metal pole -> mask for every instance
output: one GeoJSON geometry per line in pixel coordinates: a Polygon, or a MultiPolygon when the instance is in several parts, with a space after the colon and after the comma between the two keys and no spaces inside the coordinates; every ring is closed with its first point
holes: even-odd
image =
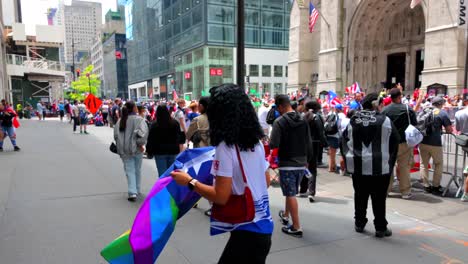
{"type": "Polygon", "coordinates": [[[75,60],[74,45],[75,47],[74,42],[74,28],[72,24],[72,69],[71,67],[73,77],[73,81],[76,81],[75,64],[75,60]]]}
{"type": "Polygon", "coordinates": [[[245,83],[244,76],[245,55],[244,34],[245,29],[244,26],[244,0],[238,0],[237,24],[237,84],[244,89],[244,81],[245,83]]]}
{"type": "Polygon", "coordinates": [[[465,93],[466,89],[468,89],[468,55],[468,30],[465,30],[465,37],[466,45],[466,49],[465,56],[466,54],[465,63],[464,84],[463,91],[461,92],[465,93]]]}

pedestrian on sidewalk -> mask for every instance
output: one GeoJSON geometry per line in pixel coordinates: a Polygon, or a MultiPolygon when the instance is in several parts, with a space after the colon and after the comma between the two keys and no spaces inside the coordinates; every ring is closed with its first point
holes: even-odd
{"type": "MultiPolygon", "coordinates": [[[[413,162],[413,148],[409,146],[406,141],[405,131],[409,125],[411,120],[411,125],[416,126],[417,124],[416,115],[412,108],[402,104],[402,91],[398,88],[394,88],[389,92],[393,103],[383,109],[382,114],[387,115],[398,130],[400,140],[398,149],[397,164],[397,175],[399,182],[399,188],[403,199],[412,199],[410,171],[413,162]]],[[[388,187],[388,192],[392,191],[394,177],[390,177],[390,183],[388,187]]]]}
{"type": "Polygon", "coordinates": [[[170,117],[169,111],[166,104],[162,104],[157,107],[156,114],[156,121],[151,126],[146,146],[146,150],[148,157],[154,157],[158,173],[158,175],[162,175],[174,162],[177,155],[180,151],[178,138],[180,129],[178,124],[174,119],[170,117]]]}
{"type": "Polygon", "coordinates": [[[377,92],[366,95],[362,102],[363,110],[359,111],[351,118],[350,123],[344,133],[344,139],[348,149],[346,153],[347,169],[352,175],[354,191],[355,213],[355,231],[359,233],[363,232],[368,220],[366,215],[369,195],[372,201],[372,207],[375,218],[374,223],[376,232],[375,235],[380,238],[387,237],[392,235],[392,231],[387,227],[388,223],[386,219],[386,203],[387,191],[392,171],[397,157],[399,137],[397,130],[389,118],[378,112],[375,102],[379,101],[377,92]]]}
{"type": "MultiPolygon", "coordinates": [[[[216,178],[214,186],[205,185],[191,178],[186,172],[176,171],[171,173],[177,183],[188,187],[219,206],[228,206],[231,195],[246,197],[245,189],[248,187],[252,196],[250,200],[255,206],[253,219],[247,222],[236,224],[219,221],[212,218],[211,225],[212,234],[218,234],[226,232],[232,233],[219,260],[219,264],[243,263],[256,264],[264,264],[271,247],[271,237],[273,230],[273,222],[270,214],[268,192],[269,181],[270,177],[267,172],[268,164],[265,160],[265,154],[262,142],[264,135],[253,107],[243,88],[232,84],[226,84],[210,89],[211,95],[207,113],[210,125],[210,132],[211,143],[216,147],[216,151],[211,172],[216,178]]],[[[240,208],[229,207],[230,209],[239,211],[240,208]]],[[[213,216],[217,215],[213,210],[213,216]]]]}
{"type": "Polygon", "coordinates": [[[58,106],[59,110],[60,121],[63,122],[64,114],[65,116],[65,106],[63,102],[61,101],[58,106]]]}
{"type": "Polygon", "coordinates": [[[177,102],[177,109],[174,114],[174,119],[178,122],[180,127],[179,138],[179,143],[180,151],[182,152],[185,148],[184,144],[186,143],[186,139],[187,125],[186,125],[188,120],[187,116],[185,112],[185,107],[186,103],[184,99],[180,98],[177,102]]]}
{"type": "Polygon", "coordinates": [[[79,103],[78,106],[80,126],[80,134],[84,133],[85,134],[89,134],[87,131],[87,126],[89,122],[89,120],[88,116],[90,113],[90,111],[89,111],[84,103],[79,103]]]}
{"type": "MultiPolygon", "coordinates": [[[[39,121],[43,120],[43,116],[44,110],[45,109],[42,103],[43,102],[38,102],[36,106],[36,107],[38,118],[39,121]]],[[[44,118],[45,120],[45,117],[44,118]]]]}
{"type": "Polygon", "coordinates": [[[209,125],[208,118],[206,112],[208,105],[209,101],[209,97],[203,97],[199,99],[198,108],[198,112],[200,115],[194,118],[191,123],[187,131],[186,138],[193,143],[195,149],[196,148],[205,147],[210,146],[209,131],[209,125]]]}
{"type": "Polygon", "coordinates": [[[427,134],[423,139],[419,147],[421,159],[421,176],[423,183],[426,192],[438,195],[442,194],[443,190],[440,185],[443,169],[443,156],[442,137],[443,129],[445,129],[445,133],[451,134],[453,130],[451,121],[447,112],[442,109],[446,101],[441,96],[437,96],[432,100],[433,112],[433,122],[430,129],[427,130],[427,134]],[[432,157],[434,168],[432,186],[429,181],[429,162],[432,157]]]}
{"type": "Polygon", "coordinates": [[[13,109],[6,103],[2,100],[3,101],[0,105],[0,131],[1,129],[0,138],[0,152],[3,152],[3,147],[4,139],[8,136],[14,148],[14,151],[20,151],[20,149],[17,145],[16,138],[16,130],[14,126],[13,125],[13,120],[17,115],[13,109]]]}
{"type": "Polygon", "coordinates": [[[305,113],[304,118],[308,124],[312,142],[312,154],[309,160],[308,164],[308,168],[311,173],[311,178],[303,177],[300,184],[299,197],[308,197],[310,202],[314,202],[316,193],[316,179],[318,175],[317,164],[318,154],[320,150],[320,145],[325,144],[326,140],[323,128],[323,123],[322,118],[317,114],[321,109],[321,105],[314,99],[308,100],[305,104],[305,113]]]}
{"type": "Polygon", "coordinates": [[[312,141],[310,135],[309,126],[299,113],[295,112],[287,95],[277,95],[274,100],[281,115],[274,123],[271,135],[270,147],[272,150],[278,148],[280,182],[283,195],[286,197],[285,210],[281,210],[279,214],[284,226],[281,230],[286,234],[297,237],[302,237],[303,233],[299,220],[299,212],[298,203],[296,197],[301,179],[306,175],[307,168],[306,167],[308,162],[312,156],[312,141]],[[292,219],[292,225],[289,225],[289,215],[292,219]]]}
{"type": "Polygon", "coordinates": [[[79,113],[79,109],[78,107],[79,101],[77,100],[76,99],[71,107],[71,116],[73,120],[73,133],[77,133],[76,129],[80,124],[79,113]]]}
{"type": "Polygon", "coordinates": [[[132,101],[128,101],[122,109],[122,116],[115,125],[114,130],[114,139],[116,142],[117,150],[123,162],[124,168],[126,174],[128,186],[128,200],[133,203],[141,193],[141,189],[140,185],[141,179],[141,173],[142,159],[144,151],[144,147],[147,141],[148,133],[148,129],[144,119],[138,116],[138,110],[136,104],[132,101]]]}

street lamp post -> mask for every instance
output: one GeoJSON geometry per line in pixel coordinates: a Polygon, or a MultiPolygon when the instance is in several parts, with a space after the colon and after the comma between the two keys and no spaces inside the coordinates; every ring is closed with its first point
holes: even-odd
{"type": "Polygon", "coordinates": [[[89,90],[90,95],[92,93],[91,89],[90,78],[90,73],[87,73],[86,76],[88,78],[89,90]]]}
{"type": "Polygon", "coordinates": [[[245,53],[244,48],[245,50],[244,39],[244,30],[245,32],[244,23],[244,0],[238,0],[237,3],[238,3],[237,24],[237,85],[238,85],[244,89],[244,81],[245,83],[244,77],[245,53]]]}

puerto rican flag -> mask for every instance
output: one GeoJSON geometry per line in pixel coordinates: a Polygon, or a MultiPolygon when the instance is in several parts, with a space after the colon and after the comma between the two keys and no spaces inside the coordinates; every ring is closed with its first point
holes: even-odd
{"type": "Polygon", "coordinates": [[[309,31],[311,34],[314,30],[314,27],[317,21],[319,16],[319,12],[318,11],[310,1],[309,3],[309,31]]]}
{"type": "Polygon", "coordinates": [[[351,94],[361,93],[361,90],[359,85],[356,81],[354,84],[349,87],[346,87],[346,93],[351,94]]]}
{"type": "Polygon", "coordinates": [[[341,104],[341,102],[338,98],[336,93],[332,91],[329,91],[328,95],[330,107],[334,107],[339,104],[341,104]]]}

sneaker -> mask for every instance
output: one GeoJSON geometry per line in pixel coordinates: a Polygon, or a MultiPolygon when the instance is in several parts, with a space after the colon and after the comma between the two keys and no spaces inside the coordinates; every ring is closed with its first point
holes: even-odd
{"type": "Polygon", "coordinates": [[[80,130],[80,134],[83,134],[82,130],[81,132],[80,130]]]}
{"type": "Polygon", "coordinates": [[[388,237],[392,236],[392,230],[388,228],[384,231],[376,231],[375,236],[379,238],[388,237]]]}
{"type": "Polygon", "coordinates": [[[84,134],[90,134],[86,131],[84,131],[84,134]]]}
{"type": "Polygon", "coordinates": [[[440,186],[436,187],[432,187],[432,194],[437,195],[441,195],[443,192],[444,191],[442,187],[440,186]]]}
{"type": "Polygon", "coordinates": [[[3,148],[1,146],[0,148],[0,152],[3,152],[3,148]]]}
{"type": "Polygon", "coordinates": [[[310,203],[314,203],[315,201],[314,196],[310,195],[308,197],[310,203]]]}
{"type": "Polygon", "coordinates": [[[130,194],[128,197],[128,201],[133,202],[135,202],[137,199],[137,195],[135,194],[130,194]]]}
{"type": "Polygon", "coordinates": [[[14,151],[18,152],[18,151],[22,150],[17,146],[14,146],[14,151]]]}
{"type": "Polygon", "coordinates": [[[283,225],[288,225],[289,221],[289,218],[284,216],[284,211],[282,210],[279,211],[279,216],[281,221],[283,225]]]}
{"type": "Polygon", "coordinates": [[[356,225],[355,226],[355,231],[358,233],[363,233],[364,231],[364,227],[360,227],[356,225]]]}
{"type": "Polygon", "coordinates": [[[432,187],[430,186],[426,187],[424,187],[424,191],[427,193],[432,193],[432,187]]]}
{"type": "Polygon", "coordinates": [[[468,193],[463,193],[465,194],[461,197],[461,201],[464,202],[468,202],[468,193]]]}
{"type": "Polygon", "coordinates": [[[304,192],[306,193],[301,193],[297,194],[297,197],[303,198],[307,198],[308,196],[308,192],[304,192]]]}
{"type": "Polygon", "coordinates": [[[402,194],[402,199],[407,200],[409,200],[413,197],[412,193],[407,193],[409,194],[402,194]]]}
{"type": "Polygon", "coordinates": [[[293,226],[289,226],[287,227],[282,227],[282,232],[289,235],[299,238],[302,238],[303,234],[303,233],[302,229],[297,229],[297,230],[292,227],[293,226]]]}

